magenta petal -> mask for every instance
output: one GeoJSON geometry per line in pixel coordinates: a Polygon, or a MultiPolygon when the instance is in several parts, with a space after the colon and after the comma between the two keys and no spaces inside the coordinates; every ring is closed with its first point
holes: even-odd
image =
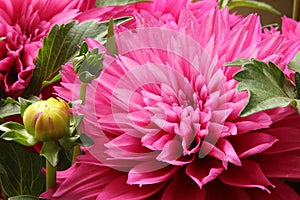
{"type": "Polygon", "coordinates": [[[150,184],[154,184],[162,182],[172,177],[178,171],[178,167],[166,164],[161,162],[155,161],[150,161],[138,165],[134,167],[129,171],[127,183],[130,184],[146,185],[150,184]]]}
{"type": "Polygon", "coordinates": [[[241,135],[232,139],[231,142],[235,148],[236,151],[240,158],[244,158],[253,155],[260,153],[271,147],[274,143],[278,141],[279,140],[275,137],[269,134],[263,133],[257,132],[259,133],[250,133],[241,135]]]}
{"type": "Polygon", "coordinates": [[[202,151],[199,152],[199,156],[202,157],[203,157],[207,154],[222,161],[223,165],[226,170],[228,163],[229,162],[230,162],[235,165],[240,166],[241,166],[241,162],[234,149],[230,143],[227,140],[223,139],[219,139],[219,140],[215,146],[214,145],[209,143],[210,142],[203,141],[201,149],[202,151]]]}
{"type": "Polygon", "coordinates": [[[273,186],[265,176],[263,172],[260,168],[258,164],[256,162],[248,160],[244,160],[241,167],[233,166],[229,166],[227,171],[225,171],[219,176],[220,180],[226,184],[234,186],[253,188],[258,188],[269,191],[266,187],[267,186],[273,186]]]}
{"type": "Polygon", "coordinates": [[[290,178],[300,178],[300,151],[295,151],[293,152],[289,152],[277,154],[264,154],[256,156],[255,159],[259,164],[262,170],[267,177],[290,178]]]}
{"type": "Polygon", "coordinates": [[[228,140],[223,139],[219,139],[219,140],[216,145],[217,147],[225,153],[225,160],[227,160],[235,165],[240,166],[241,166],[241,162],[235,150],[230,142],[228,142],[228,140]]]}
{"type": "Polygon", "coordinates": [[[203,185],[215,179],[218,175],[222,173],[224,169],[221,162],[216,160],[217,159],[209,158],[205,158],[201,159],[197,159],[191,163],[186,167],[186,174],[192,178],[198,185],[200,188],[201,190],[203,185]]]}
{"type": "Polygon", "coordinates": [[[269,128],[269,127],[272,123],[271,118],[268,114],[262,112],[255,114],[254,114],[244,118],[239,119],[239,121],[234,124],[236,125],[238,130],[238,134],[246,133],[253,130],[256,130],[264,128],[269,128]]]}
{"type": "MultiPolygon", "coordinates": [[[[67,175],[70,176],[59,175],[60,178],[64,177],[64,180],[58,186],[57,190],[51,195],[51,199],[84,199],[82,200],[96,199],[97,195],[100,193],[104,186],[112,180],[120,176],[122,173],[111,169],[106,167],[99,166],[91,164],[83,164],[76,168],[70,175],[67,169],[67,175]]],[[[47,197],[51,194],[51,190],[41,195],[41,197],[47,197]]],[[[63,174],[66,172],[58,172],[63,174]]]]}
{"type": "MultiPolygon", "coordinates": [[[[300,149],[300,139],[296,139],[299,138],[299,134],[300,128],[295,126],[296,125],[292,125],[289,127],[284,127],[272,128],[266,131],[267,132],[278,138],[279,141],[270,148],[263,153],[266,154],[274,154],[292,151],[300,149]]],[[[299,122],[294,122],[297,123],[299,122]]]]}
{"type": "Polygon", "coordinates": [[[133,136],[130,135],[130,133],[127,134],[123,134],[115,138],[105,145],[108,148],[114,149],[113,148],[117,149],[126,151],[129,153],[140,153],[140,154],[149,152],[149,149],[146,148],[142,145],[141,140],[140,138],[133,136]]]}
{"type": "Polygon", "coordinates": [[[200,189],[190,178],[186,176],[182,173],[179,173],[168,185],[164,191],[163,195],[161,199],[162,200],[204,200],[205,198],[205,191],[204,189],[200,189]]]}
{"type": "Polygon", "coordinates": [[[130,200],[136,200],[145,198],[150,196],[160,190],[165,184],[165,183],[156,184],[150,185],[145,185],[140,187],[135,185],[130,185],[126,183],[127,179],[127,175],[124,175],[114,179],[111,179],[111,182],[106,185],[102,192],[98,195],[97,200],[130,200]]]}
{"type": "Polygon", "coordinates": [[[263,191],[255,189],[247,189],[247,193],[251,196],[251,199],[266,200],[300,200],[300,196],[290,187],[282,181],[277,179],[271,179],[272,184],[276,185],[275,186],[274,188],[270,188],[271,193],[267,193],[263,191]]]}

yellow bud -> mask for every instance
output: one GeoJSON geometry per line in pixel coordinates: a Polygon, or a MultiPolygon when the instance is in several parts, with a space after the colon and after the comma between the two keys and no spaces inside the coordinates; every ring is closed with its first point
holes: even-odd
{"type": "Polygon", "coordinates": [[[48,100],[44,100],[38,101],[30,105],[25,111],[23,117],[23,122],[26,130],[30,134],[35,138],[40,141],[45,142],[58,139],[68,134],[70,118],[70,108],[66,102],[59,98],[55,99],[50,97],[48,100]]]}

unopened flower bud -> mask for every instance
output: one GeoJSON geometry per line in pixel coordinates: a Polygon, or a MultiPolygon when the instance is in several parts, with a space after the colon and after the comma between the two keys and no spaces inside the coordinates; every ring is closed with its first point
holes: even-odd
{"type": "Polygon", "coordinates": [[[48,100],[44,100],[36,102],[32,104],[25,110],[23,118],[23,122],[26,130],[30,134],[37,140],[45,142],[53,140],[58,139],[68,134],[70,118],[70,108],[66,102],[59,98],[55,99],[50,97],[48,100]]]}

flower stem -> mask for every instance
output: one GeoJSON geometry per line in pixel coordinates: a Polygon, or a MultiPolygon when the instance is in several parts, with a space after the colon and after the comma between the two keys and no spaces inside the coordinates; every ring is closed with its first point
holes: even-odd
{"type": "Polygon", "coordinates": [[[79,145],[75,145],[73,148],[72,165],[73,164],[74,164],[76,160],[77,156],[79,156],[81,154],[81,150],[79,145]]]}
{"type": "MultiPolygon", "coordinates": [[[[86,91],[87,83],[81,82],[80,94],[80,98],[82,102],[82,105],[86,104],[85,103],[86,95],[86,91]]],[[[73,165],[76,160],[77,156],[79,156],[81,153],[80,147],[79,145],[75,145],[73,148],[73,152],[72,163],[73,165]]]]}
{"type": "Polygon", "coordinates": [[[47,159],[46,160],[46,188],[47,190],[51,188],[56,185],[56,167],[53,167],[47,159]]]}
{"type": "Polygon", "coordinates": [[[293,19],[297,20],[296,21],[300,20],[300,0],[294,0],[293,3],[293,19]]]}
{"type": "Polygon", "coordinates": [[[80,101],[81,99],[83,106],[85,104],[86,94],[87,83],[81,82],[80,95],[80,101]]]}

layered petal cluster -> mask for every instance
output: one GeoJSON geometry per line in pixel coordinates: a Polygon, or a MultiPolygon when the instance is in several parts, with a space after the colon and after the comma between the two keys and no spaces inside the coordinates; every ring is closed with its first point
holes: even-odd
{"type": "MultiPolygon", "coordinates": [[[[285,44],[281,47],[282,56],[281,54],[280,58],[283,63],[288,63],[295,55],[300,49],[299,47],[300,39],[300,26],[299,22],[285,16],[283,16],[282,19],[281,32],[272,28],[270,30],[266,29],[263,35],[263,37],[269,37],[272,35],[281,35],[280,42],[281,44],[285,44]]],[[[288,69],[289,68],[285,65],[280,65],[281,68],[290,79],[293,79],[293,76],[294,72],[288,69]]]]}
{"type": "MultiPolygon", "coordinates": [[[[179,22],[182,18],[182,10],[188,9],[193,15],[196,21],[201,23],[204,19],[205,15],[202,15],[211,9],[218,6],[218,2],[215,0],[206,0],[198,1],[194,2],[190,0],[178,0],[180,1],[174,0],[163,0],[161,1],[155,1],[151,3],[145,3],[135,4],[129,8],[133,9],[133,15],[136,19],[136,23],[138,27],[150,25],[153,26],[153,21],[155,20],[163,24],[166,24],[174,28],[179,22]],[[150,20],[149,22],[146,20],[150,20]]],[[[228,14],[228,18],[229,26],[232,27],[237,23],[243,18],[241,16],[234,13],[228,14]]]]}
{"type": "Polygon", "coordinates": [[[42,38],[47,35],[52,25],[66,23],[73,19],[81,21],[89,19],[98,19],[99,13],[96,13],[94,8],[95,4],[95,0],[68,0],[64,1],[54,0],[25,0],[0,0],[0,38],[5,37],[0,43],[0,92],[1,96],[16,98],[21,95],[31,79],[33,69],[35,69],[34,62],[37,56],[38,50],[42,45],[42,38]]]}
{"type": "MultiPolygon", "coordinates": [[[[155,16],[148,15],[147,22],[134,30],[120,32],[116,37],[119,55],[115,57],[106,55],[104,59],[104,68],[99,78],[88,85],[85,105],[74,107],[73,112],[83,114],[84,118],[82,129],[96,142],[93,146],[85,149],[86,153],[68,170],[58,174],[58,186],[41,195],[55,199],[97,199],[101,200],[116,199],[202,199],[208,200],[237,199],[300,199],[299,195],[281,179],[300,178],[300,152],[299,117],[292,108],[288,107],[259,113],[243,118],[239,117],[239,113],[247,100],[247,94],[235,92],[236,83],[231,76],[239,69],[224,67],[224,63],[239,58],[254,58],[273,62],[285,69],[288,60],[283,56],[296,53],[281,33],[264,34],[258,16],[251,15],[232,25],[227,10],[220,10],[214,6],[206,9],[200,14],[201,20],[188,8],[180,10],[178,20],[169,21],[158,26],[155,16]]],[[[62,86],[56,90],[60,96],[68,100],[78,99],[80,83],[74,73],[71,65],[65,65],[62,74],[62,86]]],[[[97,42],[90,42],[90,46],[94,46],[97,42]]]]}

